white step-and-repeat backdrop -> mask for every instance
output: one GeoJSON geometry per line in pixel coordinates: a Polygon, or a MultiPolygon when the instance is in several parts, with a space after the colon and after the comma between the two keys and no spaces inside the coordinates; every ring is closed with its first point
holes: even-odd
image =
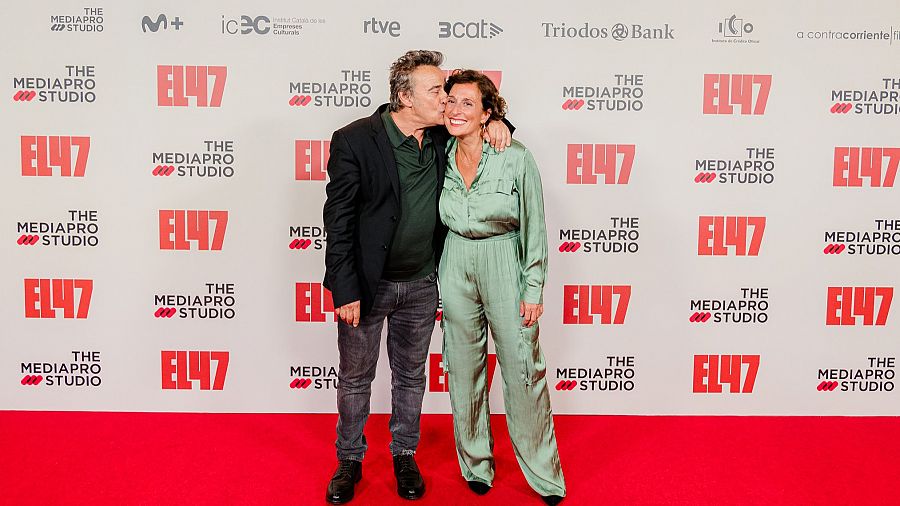
{"type": "MultiPolygon", "coordinates": [[[[40,2],[9,5],[2,40],[0,282],[0,409],[253,412],[334,412],[337,335],[329,293],[321,288],[325,237],[321,214],[331,131],[371,112],[388,97],[388,65],[409,48],[444,51],[447,67],[485,70],[502,88],[518,138],[532,150],[542,170],[551,256],[541,336],[555,412],[610,414],[747,414],[900,415],[895,375],[900,335],[894,292],[900,280],[900,201],[895,187],[900,151],[900,4],[886,0],[829,7],[819,2],[600,2],[525,3],[517,2],[261,2],[40,2]]],[[[425,412],[449,413],[437,326],[432,341],[425,412]]],[[[373,393],[373,410],[389,412],[390,372],[383,352],[373,393]]],[[[502,411],[499,371],[491,382],[494,411],[502,411]]]]}

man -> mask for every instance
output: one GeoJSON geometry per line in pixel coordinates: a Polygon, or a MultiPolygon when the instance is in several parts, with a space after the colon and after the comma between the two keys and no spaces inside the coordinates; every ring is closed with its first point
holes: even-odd
{"type": "MultiPolygon", "coordinates": [[[[336,447],[339,465],[327,487],[326,500],[337,505],[353,499],[355,484],[362,478],[362,462],[367,446],[363,431],[370,409],[371,383],[374,379],[384,319],[388,321],[387,347],[392,374],[391,454],[400,497],[418,500],[426,489],[414,457],[419,439],[419,424],[425,385],[425,368],[438,300],[435,269],[447,230],[438,221],[437,202],[446,169],[446,145],[450,135],[442,125],[445,100],[442,53],[431,51],[409,51],[393,64],[390,71],[390,103],[383,105],[371,116],[356,121],[336,131],[332,137],[323,217],[327,234],[325,286],[331,290],[338,320],[338,346],[340,358],[337,393],[338,418],[336,447]]],[[[509,145],[509,129],[501,123],[492,123],[486,134],[496,147],[509,145]]]]}

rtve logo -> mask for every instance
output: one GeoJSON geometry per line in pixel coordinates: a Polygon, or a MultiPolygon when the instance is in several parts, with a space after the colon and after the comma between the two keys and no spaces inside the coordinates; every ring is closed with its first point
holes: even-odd
{"type": "Polygon", "coordinates": [[[295,286],[295,300],[296,322],[325,322],[327,313],[332,313],[332,321],[337,321],[337,315],[334,311],[334,307],[332,295],[330,291],[323,287],[321,283],[314,283],[298,282],[295,286]]]}
{"type": "Polygon", "coordinates": [[[603,176],[602,184],[627,184],[629,179],[635,156],[635,144],[567,144],[567,184],[598,184],[598,176],[603,176]]]}
{"type": "Polygon", "coordinates": [[[864,183],[863,178],[868,178],[868,187],[893,187],[900,159],[900,148],[848,147],[835,147],[834,156],[833,187],[862,187],[864,183]],[[883,171],[883,164],[886,158],[886,166],[883,171]]]}
{"type": "MultiPolygon", "coordinates": [[[[428,392],[449,392],[448,374],[450,373],[444,365],[441,354],[429,354],[428,392]]],[[[493,378],[497,363],[496,354],[488,354],[487,359],[487,385],[488,391],[490,391],[493,378]]]]}
{"type": "Polygon", "coordinates": [[[157,65],[157,82],[158,106],[164,106],[185,107],[189,106],[189,97],[194,97],[194,105],[198,107],[220,107],[224,91],[227,74],[227,66],[201,66],[157,65]]]}
{"type": "Polygon", "coordinates": [[[893,287],[827,287],[827,300],[826,325],[845,325],[852,326],[857,324],[857,317],[862,317],[862,325],[867,326],[875,325],[882,326],[886,324],[890,309],[894,291],[893,287]]]}
{"type": "Polygon", "coordinates": [[[161,355],[162,390],[192,390],[195,382],[199,382],[199,390],[223,390],[231,352],[225,351],[170,351],[162,350],[161,355]],[[212,366],[212,361],[216,362],[215,367],[212,366]]]}
{"type": "Polygon", "coordinates": [[[223,245],[228,221],[228,211],[182,210],[159,210],[159,241],[161,250],[221,250],[223,245]],[[215,221],[214,227],[209,226],[211,221],[215,221]]]}
{"type": "Polygon", "coordinates": [[[766,217],[724,216],[699,216],[698,255],[705,256],[724,256],[729,255],[729,246],[733,248],[730,252],[737,256],[758,256],[766,224],[766,217]],[[752,232],[748,231],[752,226],[752,232]]]}
{"type": "Polygon", "coordinates": [[[53,319],[57,317],[57,310],[63,310],[62,318],[70,318],[84,319],[88,317],[93,287],[93,280],[87,279],[67,279],[25,278],[24,283],[24,292],[25,318],[53,319]]]}
{"type": "Polygon", "coordinates": [[[703,114],[730,115],[735,113],[735,106],[739,106],[739,115],[763,115],[765,111],[772,83],[772,75],[726,74],[704,74],[703,114]]]}
{"type": "Polygon", "coordinates": [[[325,181],[327,172],[326,169],[330,154],[330,141],[320,140],[295,140],[295,180],[301,181],[325,181]]]}
{"type": "Polygon", "coordinates": [[[632,290],[631,285],[564,285],[563,304],[563,324],[593,324],[595,315],[600,316],[600,324],[606,325],[611,324],[617,325],[624,324],[632,290]]]}
{"type": "Polygon", "coordinates": [[[730,385],[729,393],[752,393],[759,367],[760,355],[694,355],[693,393],[723,393],[723,385],[730,385]],[[743,365],[748,365],[747,369],[743,370],[743,365]]]}
{"type": "Polygon", "coordinates": [[[52,176],[55,169],[61,177],[84,177],[90,148],[90,137],[80,136],[21,136],[21,164],[22,176],[52,176]]]}

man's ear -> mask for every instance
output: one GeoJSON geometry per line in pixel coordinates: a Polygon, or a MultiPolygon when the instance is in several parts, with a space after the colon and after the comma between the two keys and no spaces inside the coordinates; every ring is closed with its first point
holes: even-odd
{"type": "Polygon", "coordinates": [[[401,104],[405,107],[412,107],[412,92],[402,91],[398,94],[401,104]]]}

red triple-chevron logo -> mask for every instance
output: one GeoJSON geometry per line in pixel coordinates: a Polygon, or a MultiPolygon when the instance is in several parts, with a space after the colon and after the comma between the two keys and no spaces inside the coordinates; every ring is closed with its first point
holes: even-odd
{"type": "Polygon", "coordinates": [[[562,105],[562,110],[578,110],[584,106],[585,102],[583,99],[567,99],[562,105]]]}
{"type": "Polygon", "coordinates": [[[313,96],[305,95],[294,95],[289,101],[289,106],[301,106],[306,107],[311,101],[313,96]]]}
{"type": "Polygon", "coordinates": [[[290,384],[290,388],[295,389],[307,389],[312,383],[312,379],[308,378],[295,378],[290,384]]]}
{"type": "Polygon", "coordinates": [[[161,307],[163,308],[158,308],[154,314],[155,318],[172,318],[177,312],[177,307],[161,307]]]}
{"type": "Polygon", "coordinates": [[[37,243],[40,237],[39,235],[26,235],[21,235],[17,242],[18,245],[33,245],[37,243]]]}
{"type": "Polygon", "coordinates": [[[33,100],[36,96],[36,92],[31,90],[21,90],[13,95],[13,100],[19,102],[25,102],[25,101],[29,102],[33,100]]]}
{"type": "Polygon", "coordinates": [[[22,378],[21,383],[22,385],[31,386],[35,386],[41,383],[44,377],[40,375],[26,375],[22,378]]]}
{"type": "Polygon", "coordinates": [[[696,312],[690,317],[689,321],[695,323],[705,323],[711,318],[712,314],[709,312],[696,312]]]}
{"type": "Polygon", "coordinates": [[[289,245],[289,249],[296,250],[300,249],[303,250],[307,249],[312,243],[312,240],[308,239],[294,239],[289,245]]]}
{"type": "Polygon", "coordinates": [[[716,178],[716,172],[702,172],[698,173],[694,180],[695,183],[709,183],[713,182],[716,178]]]}
{"type": "Polygon", "coordinates": [[[836,381],[822,381],[817,387],[818,391],[826,392],[834,391],[838,387],[839,383],[836,381]]]}
{"type": "Polygon", "coordinates": [[[831,107],[830,112],[834,114],[844,114],[849,113],[852,109],[852,103],[846,102],[848,103],[836,103],[831,107]]]}
{"type": "Polygon", "coordinates": [[[846,244],[827,244],[823,251],[824,254],[841,254],[846,248],[846,244]]]}
{"type": "Polygon", "coordinates": [[[572,242],[566,241],[561,244],[558,251],[565,253],[569,253],[578,251],[581,247],[581,242],[572,242]]]}
{"type": "Polygon", "coordinates": [[[559,391],[569,391],[574,390],[577,386],[577,381],[573,380],[561,380],[556,384],[555,389],[559,391]]]}
{"type": "Polygon", "coordinates": [[[171,165],[157,165],[152,171],[152,175],[157,176],[170,176],[175,171],[175,167],[171,165]]]}

